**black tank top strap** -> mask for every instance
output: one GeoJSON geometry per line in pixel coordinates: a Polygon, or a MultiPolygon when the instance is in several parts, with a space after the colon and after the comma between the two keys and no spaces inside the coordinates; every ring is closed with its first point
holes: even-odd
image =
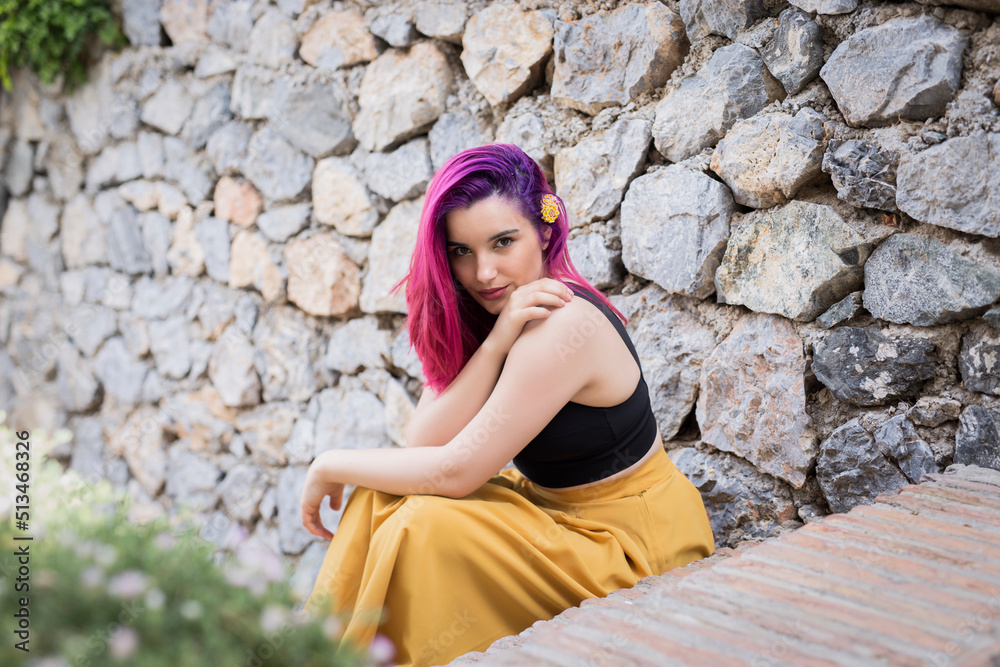
{"type": "Polygon", "coordinates": [[[622,339],[625,343],[640,369],[640,375],[642,378],[642,366],[638,355],[621,319],[601,301],[598,297],[588,290],[577,286],[571,286],[572,291],[577,295],[582,296],[600,310],[612,323],[622,339]]]}

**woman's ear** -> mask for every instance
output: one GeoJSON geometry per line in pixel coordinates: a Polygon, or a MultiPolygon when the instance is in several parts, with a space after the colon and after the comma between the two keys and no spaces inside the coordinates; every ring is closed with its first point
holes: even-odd
{"type": "Polygon", "coordinates": [[[547,249],[550,239],[552,231],[550,227],[543,228],[543,240],[541,246],[543,251],[547,249]]]}

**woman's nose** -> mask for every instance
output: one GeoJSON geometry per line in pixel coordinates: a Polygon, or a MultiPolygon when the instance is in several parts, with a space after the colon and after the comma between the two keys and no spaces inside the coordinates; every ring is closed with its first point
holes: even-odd
{"type": "Polygon", "coordinates": [[[497,273],[494,262],[489,260],[479,259],[477,265],[477,278],[480,283],[484,285],[488,284],[496,277],[497,273]]]}

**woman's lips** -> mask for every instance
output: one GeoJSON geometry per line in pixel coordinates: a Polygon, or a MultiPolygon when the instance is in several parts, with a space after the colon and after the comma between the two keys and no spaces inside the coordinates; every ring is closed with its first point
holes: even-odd
{"type": "Polygon", "coordinates": [[[480,296],[487,300],[495,300],[503,296],[507,288],[507,286],[490,291],[479,291],[480,296]]]}

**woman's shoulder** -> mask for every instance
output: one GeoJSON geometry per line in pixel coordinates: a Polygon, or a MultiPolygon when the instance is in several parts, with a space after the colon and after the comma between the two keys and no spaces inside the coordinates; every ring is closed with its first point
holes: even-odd
{"type": "MultiPolygon", "coordinates": [[[[596,325],[608,320],[599,305],[578,294],[581,289],[573,287],[576,296],[565,305],[554,309],[548,317],[531,320],[525,324],[523,332],[538,331],[541,337],[548,339],[553,338],[562,340],[572,338],[577,339],[581,336],[586,336],[594,331],[596,325]]],[[[596,301],[596,297],[588,297],[596,301]]]]}

